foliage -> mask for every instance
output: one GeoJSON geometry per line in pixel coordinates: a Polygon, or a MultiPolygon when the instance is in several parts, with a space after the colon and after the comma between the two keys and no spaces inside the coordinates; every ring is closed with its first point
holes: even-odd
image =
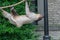
{"type": "MultiPolygon", "coordinates": [[[[0,40],[35,40],[34,33],[35,26],[31,24],[26,24],[21,27],[22,28],[17,28],[17,27],[9,23],[8,19],[4,18],[1,12],[0,13],[0,40]]],[[[17,3],[18,2],[22,0],[0,0],[0,6],[5,6],[17,3]]],[[[25,9],[24,5],[25,7],[24,1],[23,3],[16,6],[15,7],[16,10],[19,15],[24,14],[25,14],[25,10],[23,9],[25,9]]],[[[9,12],[10,12],[10,9],[8,8],[4,9],[9,12]]]]}

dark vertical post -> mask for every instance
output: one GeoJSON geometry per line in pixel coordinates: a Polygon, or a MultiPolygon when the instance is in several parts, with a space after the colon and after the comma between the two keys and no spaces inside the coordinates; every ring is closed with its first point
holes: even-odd
{"type": "Polygon", "coordinates": [[[37,0],[35,0],[35,10],[37,13],[37,0]]]}
{"type": "Polygon", "coordinates": [[[48,19],[48,0],[44,0],[44,35],[43,40],[50,40],[49,31],[48,19]]]}
{"type": "MultiPolygon", "coordinates": [[[[34,10],[34,12],[38,13],[37,12],[37,0],[34,0],[32,1],[35,7],[34,10]]],[[[38,25],[38,21],[34,21],[33,23],[34,25],[38,25]]]]}
{"type": "MultiPolygon", "coordinates": [[[[37,14],[37,0],[35,0],[35,11],[37,14]]],[[[38,25],[38,21],[35,21],[35,25],[38,25]]]]}

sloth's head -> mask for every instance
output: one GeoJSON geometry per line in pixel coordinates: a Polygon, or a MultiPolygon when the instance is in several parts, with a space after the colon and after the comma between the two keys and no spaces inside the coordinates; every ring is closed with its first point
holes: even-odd
{"type": "Polygon", "coordinates": [[[36,14],[36,18],[37,18],[33,23],[33,24],[38,25],[38,21],[42,20],[42,19],[44,16],[40,14],[36,14]]]}
{"type": "Polygon", "coordinates": [[[36,15],[37,20],[35,21],[40,21],[44,16],[40,14],[36,14],[36,15]]]}

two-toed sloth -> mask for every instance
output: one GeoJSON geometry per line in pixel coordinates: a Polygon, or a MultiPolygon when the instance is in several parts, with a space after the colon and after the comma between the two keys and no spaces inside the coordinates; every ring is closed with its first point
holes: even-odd
{"type": "Polygon", "coordinates": [[[24,15],[18,15],[18,14],[14,8],[15,7],[11,7],[10,9],[11,13],[9,13],[6,11],[2,9],[1,8],[3,16],[9,20],[11,24],[16,25],[18,27],[20,27],[24,24],[33,23],[31,22],[37,21],[43,18],[44,17],[40,14],[35,14],[35,13],[30,11],[27,1],[25,3],[25,8],[26,14],[24,15]]]}

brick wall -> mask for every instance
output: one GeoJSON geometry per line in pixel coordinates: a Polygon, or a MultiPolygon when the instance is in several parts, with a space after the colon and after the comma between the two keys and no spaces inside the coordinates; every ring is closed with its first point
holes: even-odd
{"type": "Polygon", "coordinates": [[[49,9],[48,7],[49,11],[49,24],[60,24],[60,0],[48,0],[48,5],[49,9]]]}

